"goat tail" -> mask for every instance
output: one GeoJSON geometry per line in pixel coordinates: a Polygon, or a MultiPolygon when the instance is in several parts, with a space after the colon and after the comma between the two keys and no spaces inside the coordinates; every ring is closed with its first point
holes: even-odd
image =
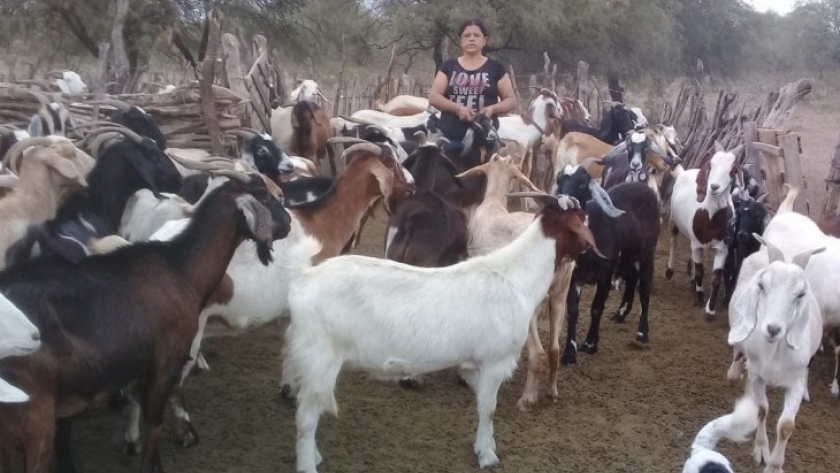
{"type": "Polygon", "coordinates": [[[800,191],[798,187],[785,183],[784,186],[786,193],[786,195],[784,199],[781,203],[776,213],[790,212],[793,211],[793,205],[800,191]]]}
{"type": "Polygon", "coordinates": [[[750,394],[745,394],[737,401],[733,412],[717,418],[706,424],[698,433],[692,445],[693,449],[704,449],[713,450],[720,439],[725,438],[734,442],[745,442],[748,435],[754,431],[758,425],[759,406],[750,394]]]}

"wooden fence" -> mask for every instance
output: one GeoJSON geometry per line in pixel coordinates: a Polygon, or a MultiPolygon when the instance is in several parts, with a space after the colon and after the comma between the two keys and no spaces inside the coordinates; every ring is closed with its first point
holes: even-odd
{"type": "Polygon", "coordinates": [[[786,183],[801,190],[794,204],[794,210],[805,215],[810,215],[810,208],[806,193],[807,181],[802,171],[801,156],[801,137],[795,133],[757,127],[755,122],[749,122],[744,125],[744,135],[746,158],[746,163],[754,165],[762,171],[758,173],[752,173],[754,177],[768,194],[766,202],[772,210],[776,211],[785,196],[784,185],[786,183]]]}

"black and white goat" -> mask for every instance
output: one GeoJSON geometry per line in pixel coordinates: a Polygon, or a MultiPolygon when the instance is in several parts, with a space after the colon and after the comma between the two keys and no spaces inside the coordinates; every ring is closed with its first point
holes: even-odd
{"type": "Polygon", "coordinates": [[[568,166],[558,175],[552,190],[553,195],[568,195],[586,203],[589,228],[606,260],[590,252],[583,253],[577,258],[567,299],[568,337],[562,360],[563,365],[576,364],[576,327],[579,311],[581,286],[585,284],[596,284],[597,288],[591,307],[591,319],[590,328],[582,349],[593,355],[598,349],[600,321],[610,289],[613,275],[618,274],[626,283],[621,305],[612,319],[618,323],[623,323],[632,307],[637,285],[641,306],[640,320],[635,341],[645,346],[649,341],[649,326],[648,322],[650,293],[653,276],[655,251],[660,227],[659,204],[656,194],[644,183],[636,182],[621,183],[605,191],[586,170],[587,162],[577,166],[568,166]]]}
{"type": "Polygon", "coordinates": [[[599,126],[597,127],[592,126],[582,120],[576,119],[569,119],[565,120],[561,123],[559,139],[571,132],[580,132],[588,134],[595,137],[604,142],[615,145],[625,140],[630,132],[639,124],[639,120],[635,113],[624,104],[616,104],[604,115],[599,126]]]}

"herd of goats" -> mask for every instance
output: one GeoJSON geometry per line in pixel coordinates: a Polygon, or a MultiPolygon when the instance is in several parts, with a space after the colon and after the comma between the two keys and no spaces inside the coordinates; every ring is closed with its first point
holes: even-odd
{"type": "MultiPolygon", "coordinates": [[[[177,439],[185,448],[199,441],[185,406],[184,381],[196,370],[208,369],[199,347],[203,338],[237,334],[288,316],[282,358],[282,392],[297,402],[296,470],[314,473],[323,459],[314,440],[321,413],[338,411],[334,394],[338,374],[345,366],[416,389],[426,373],[452,368],[476,394],[478,423],[474,447],[480,468],[498,467],[493,422],[499,388],[515,371],[524,345],[527,349],[527,381],[516,407],[526,410],[538,401],[540,379],[548,367],[547,395],[556,399],[558,367],[576,363],[577,327],[582,285],[596,285],[583,352],[598,352],[600,322],[609,292],[624,285],[621,303],[610,319],[624,323],[638,291],[642,311],[633,344],[649,344],[649,303],[657,242],[663,222],[672,231],[666,277],[672,279],[677,238],[687,238],[697,305],[714,321],[719,295],[728,306],[733,361],[726,378],[737,381],[746,362],[746,391],[731,412],[707,423],[696,436],[683,473],[733,472],[730,462],[714,448],[721,438],[742,442],[755,430],[754,458],[769,473],[780,472],[800,402],[809,400],[807,382],[810,359],[821,349],[824,331],[835,347],[840,319],[840,243],[830,221],[817,223],[791,209],[799,189],[791,188],[775,213],[764,204],[764,193],[745,165],[743,146],[727,150],[718,143],[702,169],[685,169],[680,163],[681,145],[673,126],[649,125],[640,110],[615,102],[595,126],[582,103],[542,89],[523,114],[501,117],[498,129],[480,113],[461,142],[446,140],[435,126],[438,114],[422,97],[403,96],[347,117],[329,117],[319,103],[318,83],[306,79],[271,114],[271,135],[243,127],[239,158],[217,157],[198,149],[173,149],[153,117],[140,108],[115,99],[92,99],[109,118],[89,123],[69,115],[63,98],[27,89],[43,104],[26,129],[5,125],[0,141],[0,472],[9,472],[21,452],[26,473],[47,473],[54,456],[59,473],[75,472],[70,437],[72,417],[103,402],[130,410],[124,451],[142,456],[142,472],[161,472],[160,440],[167,406],[173,412],[177,439]],[[381,258],[351,255],[367,219],[378,206],[389,214],[381,258]],[[766,431],[767,385],[786,388],[776,444],[770,452],[766,431]],[[704,248],[714,248],[711,291],[704,294],[704,248]],[[551,328],[548,355],[539,339],[538,320],[546,314],[551,328]],[[321,175],[321,160],[328,154],[336,175],[321,175]],[[562,353],[559,338],[564,319],[568,334],[562,353]],[[345,146],[337,167],[332,144],[345,146]]],[[[837,369],[831,393],[839,395],[837,369]]]]}

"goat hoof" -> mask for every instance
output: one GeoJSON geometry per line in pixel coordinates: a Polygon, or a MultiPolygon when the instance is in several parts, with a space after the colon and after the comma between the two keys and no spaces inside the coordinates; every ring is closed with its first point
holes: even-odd
{"type": "Polygon", "coordinates": [[[293,395],[292,390],[290,385],[282,385],[280,391],[281,396],[285,399],[288,400],[294,400],[295,396],[293,395]]]}
{"type": "Polygon", "coordinates": [[[618,324],[624,323],[626,319],[627,315],[623,314],[619,311],[617,311],[614,315],[610,317],[611,320],[618,324]]]}
{"type": "Polygon", "coordinates": [[[122,451],[124,455],[131,456],[138,456],[142,454],[142,445],[138,442],[125,441],[122,451]]]}
{"type": "Polygon", "coordinates": [[[465,379],[459,374],[457,374],[457,384],[464,387],[469,387],[469,385],[465,379]]]}
{"type": "Polygon", "coordinates": [[[576,344],[568,344],[561,358],[561,362],[562,366],[567,366],[576,364],[576,357],[577,349],[576,344]]]}
{"type": "Polygon", "coordinates": [[[649,348],[649,338],[648,334],[638,333],[632,343],[638,348],[649,348]]]}
{"type": "Polygon", "coordinates": [[[399,380],[399,384],[403,389],[416,390],[420,389],[420,385],[417,380],[410,378],[404,378],[399,380]]]}
{"type": "Polygon", "coordinates": [[[705,297],[703,292],[696,292],[695,295],[695,306],[700,307],[705,307],[705,297]]]}
{"type": "Polygon", "coordinates": [[[597,353],[598,349],[596,344],[589,342],[585,342],[582,347],[583,351],[589,354],[593,355],[597,353]]]}
{"type": "Polygon", "coordinates": [[[665,272],[665,276],[666,280],[670,280],[673,278],[674,274],[674,270],[671,268],[667,268],[665,272]]]}
{"type": "Polygon", "coordinates": [[[716,314],[714,313],[705,312],[705,316],[704,317],[707,322],[711,323],[715,321],[716,319],[716,314]]]}
{"type": "Polygon", "coordinates": [[[197,433],[191,424],[184,427],[176,430],[176,435],[180,442],[182,448],[190,448],[198,444],[199,441],[197,433]]]}

